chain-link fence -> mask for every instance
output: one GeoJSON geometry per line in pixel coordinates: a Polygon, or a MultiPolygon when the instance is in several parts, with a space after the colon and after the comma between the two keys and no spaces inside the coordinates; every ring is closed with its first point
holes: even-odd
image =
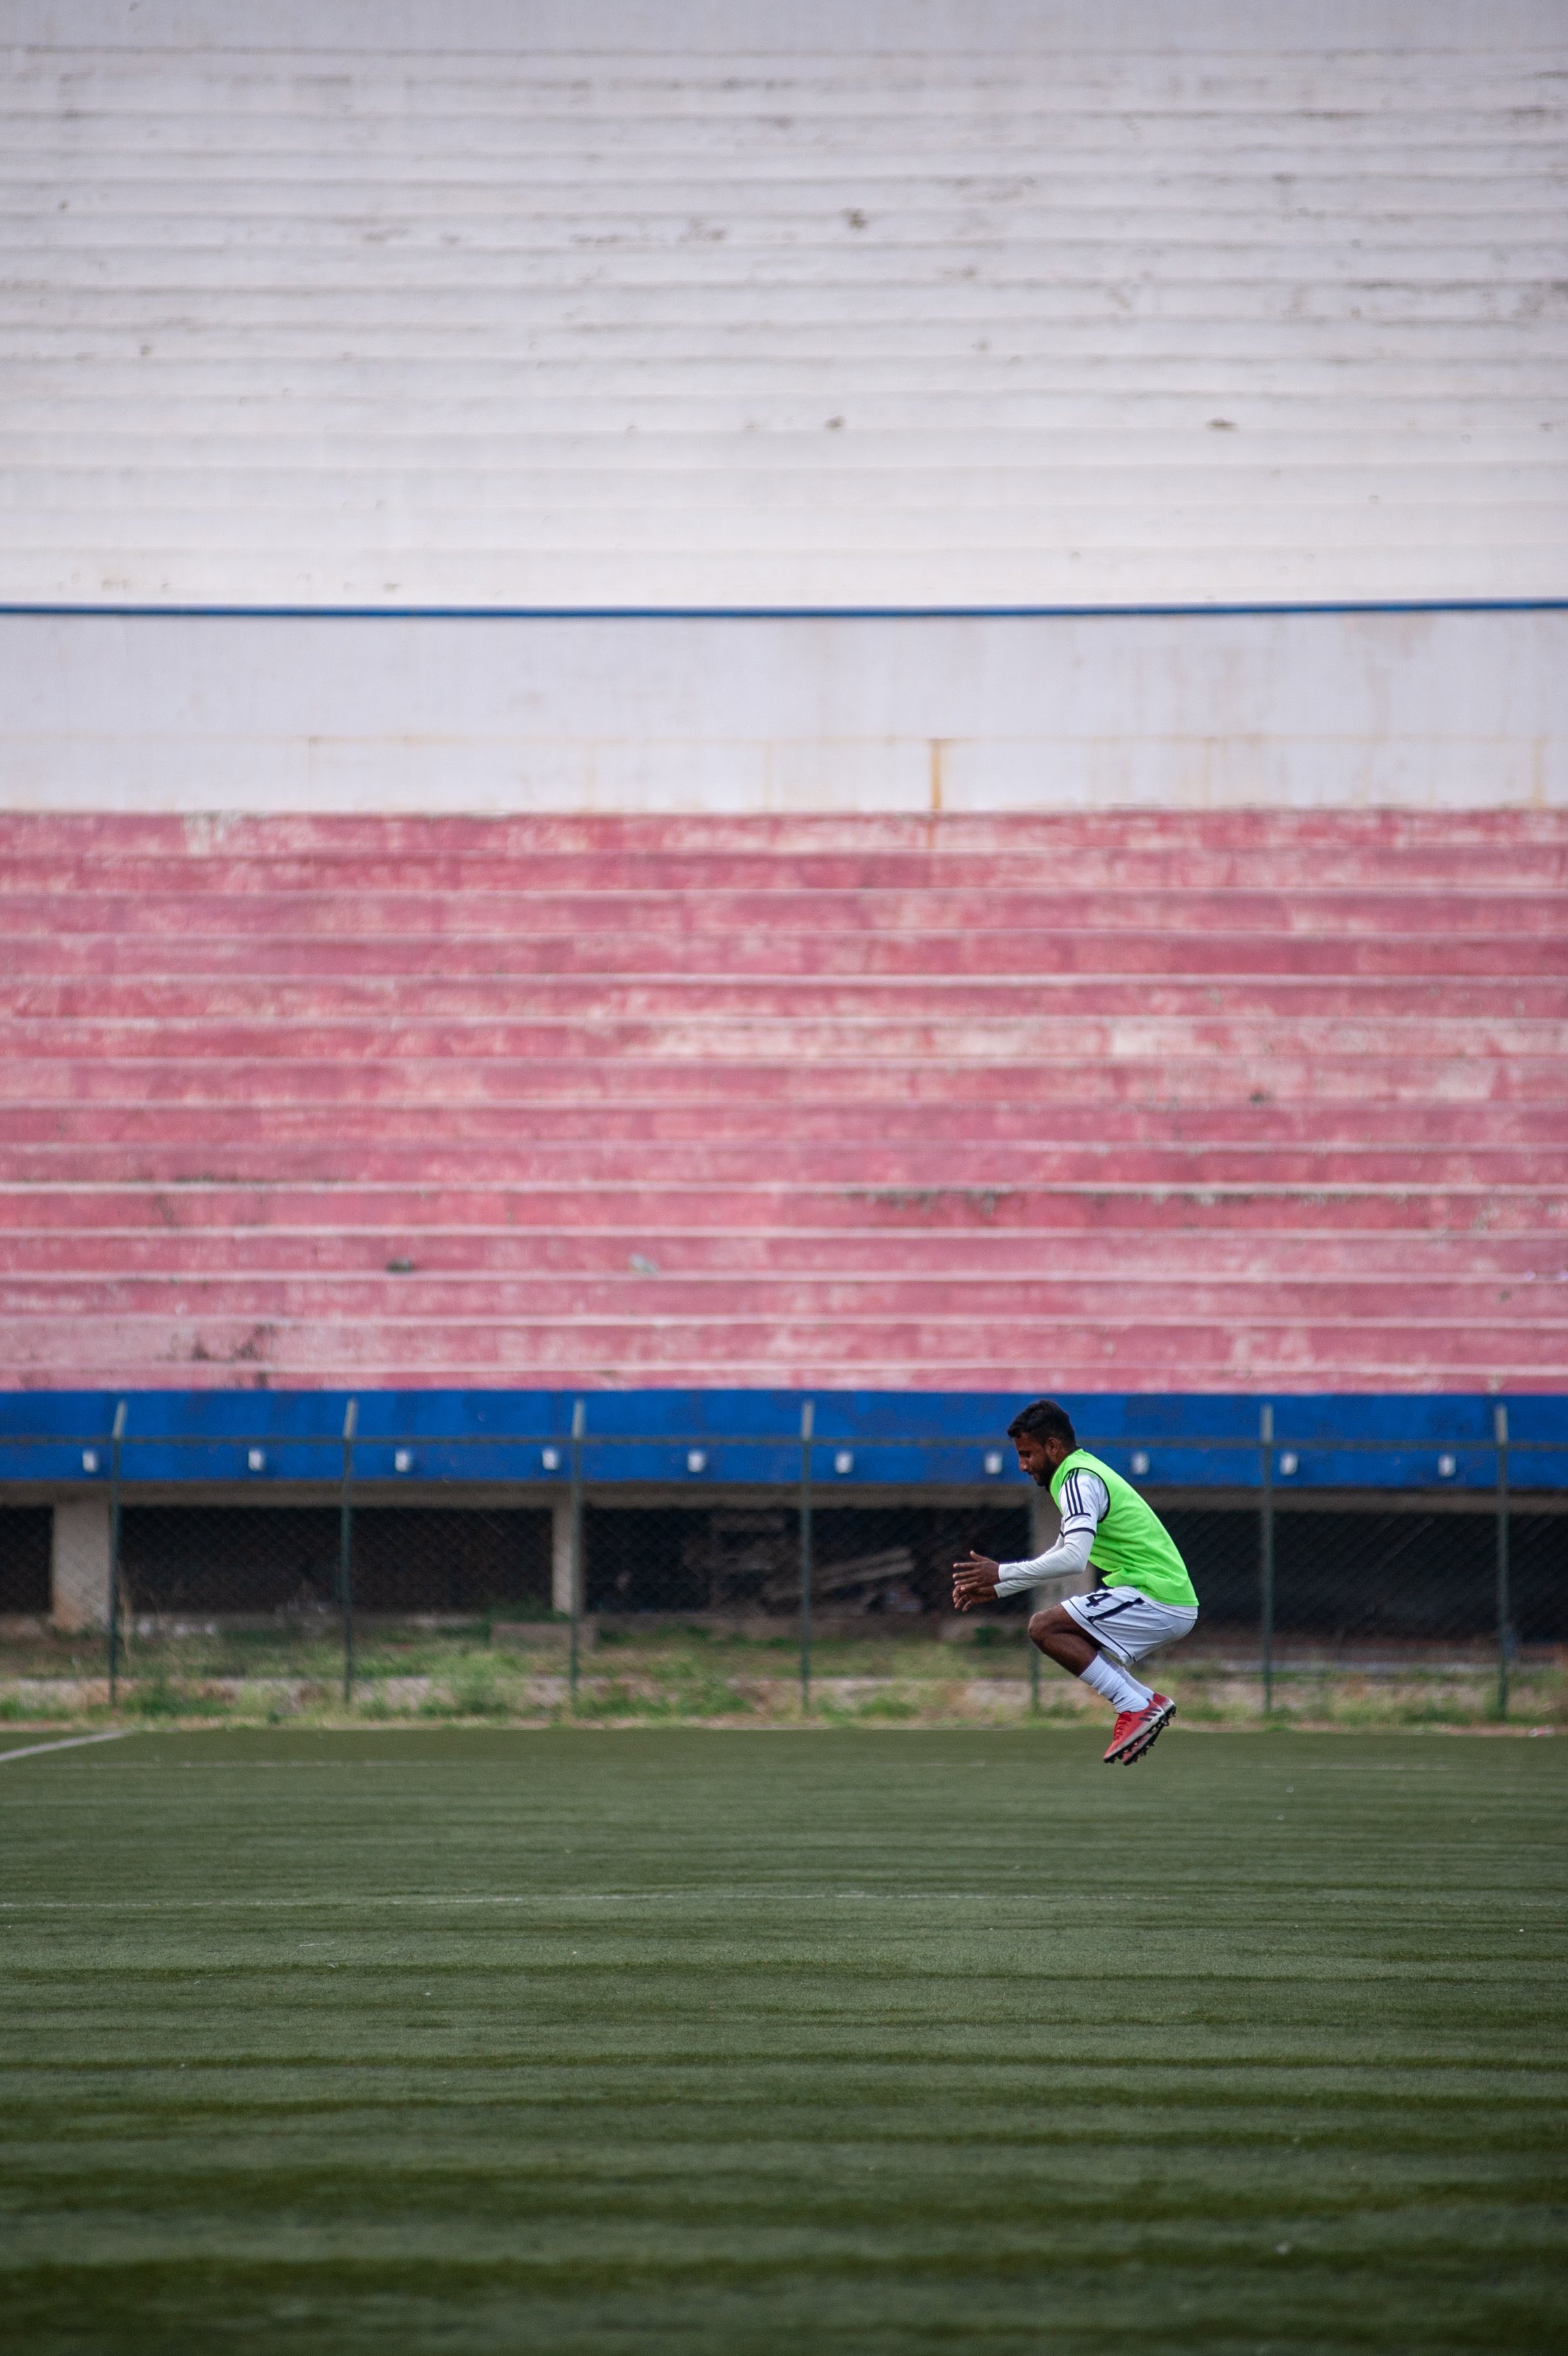
{"type": "MultiPolygon", "coordinates": [[[[198,1615],[317,1620],[340,1609],[341,1511],[328,1506],[126,1505],[122,1508],[119,1577],[121,1612],[127,1619],[173,1620],[198,1615]]],[[[353,1605],[364,1619],[409,1615],[471,1621],[529,1607],[549,1612],[552,1516],[540,1509],[402,1505],[360,1506],[352,1514],[350,1565],[353,1605]]]]}
{"type": "Polygon", "coordinates": [[[593,1614],[650,1613],[756,1620],[776,1628],[800,1615],[803,1576],[802,1534],[809,1524],[809,1592],[820,1628],[847,1618],[911,1621],[950,1609],[953,1561],[972,1547],[999,1558],[1024,1559],[1031,1553],[1028,1505],[1015,1507],[914,1503],[837,1505],[805,1514],[798,1498],[691,1506],[609,1500],[586,1504],[584,1528],[585,1608],[593,1614]]]}
{"type": "Polygon", "coordinates": [[[51,1561],[54,1515],[50,1505],[20,1505],[0,1509],[0,1617],[45,1617],[51,1610],[51,1561]]]}
{"type": "MultiPolygon", "coordinates": [[[[1373,1644],[1472,1651],[1495,1640],[1498,1629],[1498,1525],[1495,1512],[1434,1510],[1412,1499],[1391,1509],[1296,1503],[1274,1515],[1274,1644],[1282,1658],[1301,1644],[1344,1652],[1373,1644]]],[[[1262,1518],[1257,1509],[1215,1508],[1162,1502],[1152,1498],[1187,1560],[1200,1595],[1206,1638],[1257,1645],[1262,1633],[1262,1518]]],[[[1534,1646],[1568,1642],[1568,1515],[1530,1511],[1528,1496],[1509,1510],[1510,1616],[1517,1644],[1534,1646]]]]}
{"type": "MultiPolygon", "coordinates": [[[[723,1440],[588,1435],[581,1408],[570,1434],[508,1435],[504,1463],[493,1436],[359,1440],[352,1406],[341,1439],[278,1443],[224,1435],[233,1463],[281,1472],[285,1498],[239,1498],[211,1440],[156,1440],[166,1477],[170,1448],[189,1448],[189,1478],[154,1488],[124,1419],[80,1455],[104,1480],[96,1500],[0,1506],[0,1614],[102,1623],[112,1685],[129,1641],[200,1625],[291,1627],[340,1644],[345,1688],[353,1683],[355,1631],[401,1622],[554,1634],[575,1681],[581,1651],[598,1635],[668,1623],[798,1644],[802,1690],[810,1693],[812,1643],[844,1634],[950,1633],[952,1564],[972,1550],[1006,1561],[1032,1558],[1049,1535],[1041,1499],[985,1452],[986,1484],[920,1478],[919,1443],[898,1442],[905,1480],[877,1482],[875,1450],[847,1451],[803,1433],[747,1442],[746,1469],[772,1479],[725,1480],[723,1440]],[[71,1605],[71,1515],[106,1509],[107,1560],[99,1590],[80,1577],[71,1605]]],[[[1554,1490],[1568,1448],[1545,1441],[1510,1451],[1502,1415],[1486,1463],[1471,1440],[1460,1491],[1282,1486],[1302,1460],[1279,1446],[1266,1408],[1250,1489],[1151,1479],[1151,1449],[1126,1430],[1098,1444],[1150,1496],[1190,1567],[1203,1608],[1190,1650],[1262,1669],[1265,1692],[1297,1662],[1492,1660],[1503,1702],[1517,1651],[1568,1644],[1568,1500],[1554,1490]],[[1519,1490],[1520,1454],[1539,1481],[1519,1490]]],[[[1233,1483],[1243,1461],[1232,1432],[1212,1441],[1214,1465],[1233,1483]]],[[[965,1624],[1021,1625],[1032,1603],[1026,1594],[965,1624]]],[[[1376,1470],[1344,1435],[1318,1436],[1337,1464],[1376,1470]]],[[[1189,1476],[1209,1442],[1182,1440],[1189,1476]]]]}

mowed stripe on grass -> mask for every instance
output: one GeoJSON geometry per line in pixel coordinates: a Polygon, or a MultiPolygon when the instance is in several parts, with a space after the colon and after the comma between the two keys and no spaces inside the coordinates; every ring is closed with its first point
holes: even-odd
{"type": "Polygon", "coordinates": [[[1136,2333],[1191,2350],[1555,2348],[1564,2334],[1563,1755],[1558,1744],[1400,1738],[1168,1738],[1135,1775],[1103,1769],[1087,1732],[387,1731],[167,1734],[19,1763],[5,1790],[0,1922],[5,2211],[0,2294],[16,2350],[1082,2350],[1127,2345],[1136,2333]]]}

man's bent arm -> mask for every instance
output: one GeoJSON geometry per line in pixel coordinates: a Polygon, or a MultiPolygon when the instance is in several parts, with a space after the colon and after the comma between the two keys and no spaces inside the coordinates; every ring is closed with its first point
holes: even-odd
{"type": "Polygon", "coordinates": [[[1095,1474],[1083,1469],[1070,1473],[1061,1494],[1062,1523],[1058,1542],[1043,1555],[1029,1561],[1001,1564],[996,1591],[999,1598],[1062,1576],[1078,1576],[1087,1567],[1096,1530],[1109,1510],[1109,1494],[1102,1481],[1095,1474]]]}
{"type": "Polygon", "coordinates": [[[1087,1567],[1094,1535],[1093,1526],[1079,1525],[1069,1531],[1066,1530],[1045,1554],[1032,1560],[1000,1564],[995,1593],[1000,1598],[1061,1576],[1079,1574],[1087,1567]]]}

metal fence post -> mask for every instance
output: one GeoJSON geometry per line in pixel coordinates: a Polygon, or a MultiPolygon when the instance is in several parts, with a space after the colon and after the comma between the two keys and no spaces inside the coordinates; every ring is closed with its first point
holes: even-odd
{"type": "Polygon", "coordinates": [[[108,1674],[110,1708],[116,1707],[119,1656],[121,1568],[121,1515],[120,1489],[121,1447],[127,1419],[127,1402],[122,1398],[117,1404],[112,1429],[110,1463],[110,1536],[108,1578],[108,1674]]]}
{"type": "Polygon", "coordinates": [[[800,1679],[802,1713],[809,1713],[811,1706],[811,1593],[813,1575],[812,1512],[811,1502],[811,1446],[814,1431],[814,1401],[802,1402],[800,1420],[801,1458],[799,1510],[800,1553],[800,1679]]]}
{"type": "Polygon", "coordinates": [[[1503,1403],[1494,1405],[1494,1433],[1496,1447],[1496,1561],[1498,1665],[1498,1707],[1499,1718],[1507,1718],[1509,1696],[1509,1667],[1514,1641],[1511,1615],[1509,1547],[1509,1483],[1508,1409],[1503,1403]]]}
{"type": "Polygon", "coordinates": [[[352,1503],[353,1448],[357,1427],[357,1398],[347,1401],[342,1433],[338,1584],[343,1627],[343,1699],[346,1705],[351,1700],[354,1677],[354,1642],[352,1600],[352,1503]]]}
{"type": "Polygon", "coordinates": [[[583,1599],[583,1499],[582,1445],[585,1426],[585,1401],[580,1398],[574,1402],[570,1472],[571,1617],[569,1637],[569,1693],[572,1708],[575,1708],[578,1689],[581,1618],[583,1599]]]}
{"type": "Polygon", "coordinates": [[[1274,1425],[1273,1403],[1264,1402],[1260,1407],[1260,1585],[1263,1714],[1272,1714],[1275,1569],[1273,1484],[1274,1425]]]}

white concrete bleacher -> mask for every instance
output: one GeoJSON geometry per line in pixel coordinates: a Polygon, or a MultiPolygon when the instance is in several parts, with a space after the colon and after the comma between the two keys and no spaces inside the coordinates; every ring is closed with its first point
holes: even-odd
{"type": "Polygon", "coordinates": [[[1564,16],[1541,0],[4,0],[0,95],[0,604],[729,609],[723,620],[9,615],[0,621],[0,1236],[9,1381],[48,1387],[317,1383],[1559,1389],[1568,1378],[1566,609],[1562,466],[1564,16]],[[736,619],[735,607],[1172,606],[1069,618],[736,619]],[[1493,599],[1538,610],[1389,612],[1386,602],[1493,599]]]}
{"type": "Polygon", "coordinates": [[[280,0],[263,12],[198,0],[10,0],[0,111],[0,598],[93,602],[619,606],[1079,604],[1552,596],[1567,589],[1564,205],[1568,17],[1552,0],[1150,0],[790,5],[477,0],[280,0]]]}

